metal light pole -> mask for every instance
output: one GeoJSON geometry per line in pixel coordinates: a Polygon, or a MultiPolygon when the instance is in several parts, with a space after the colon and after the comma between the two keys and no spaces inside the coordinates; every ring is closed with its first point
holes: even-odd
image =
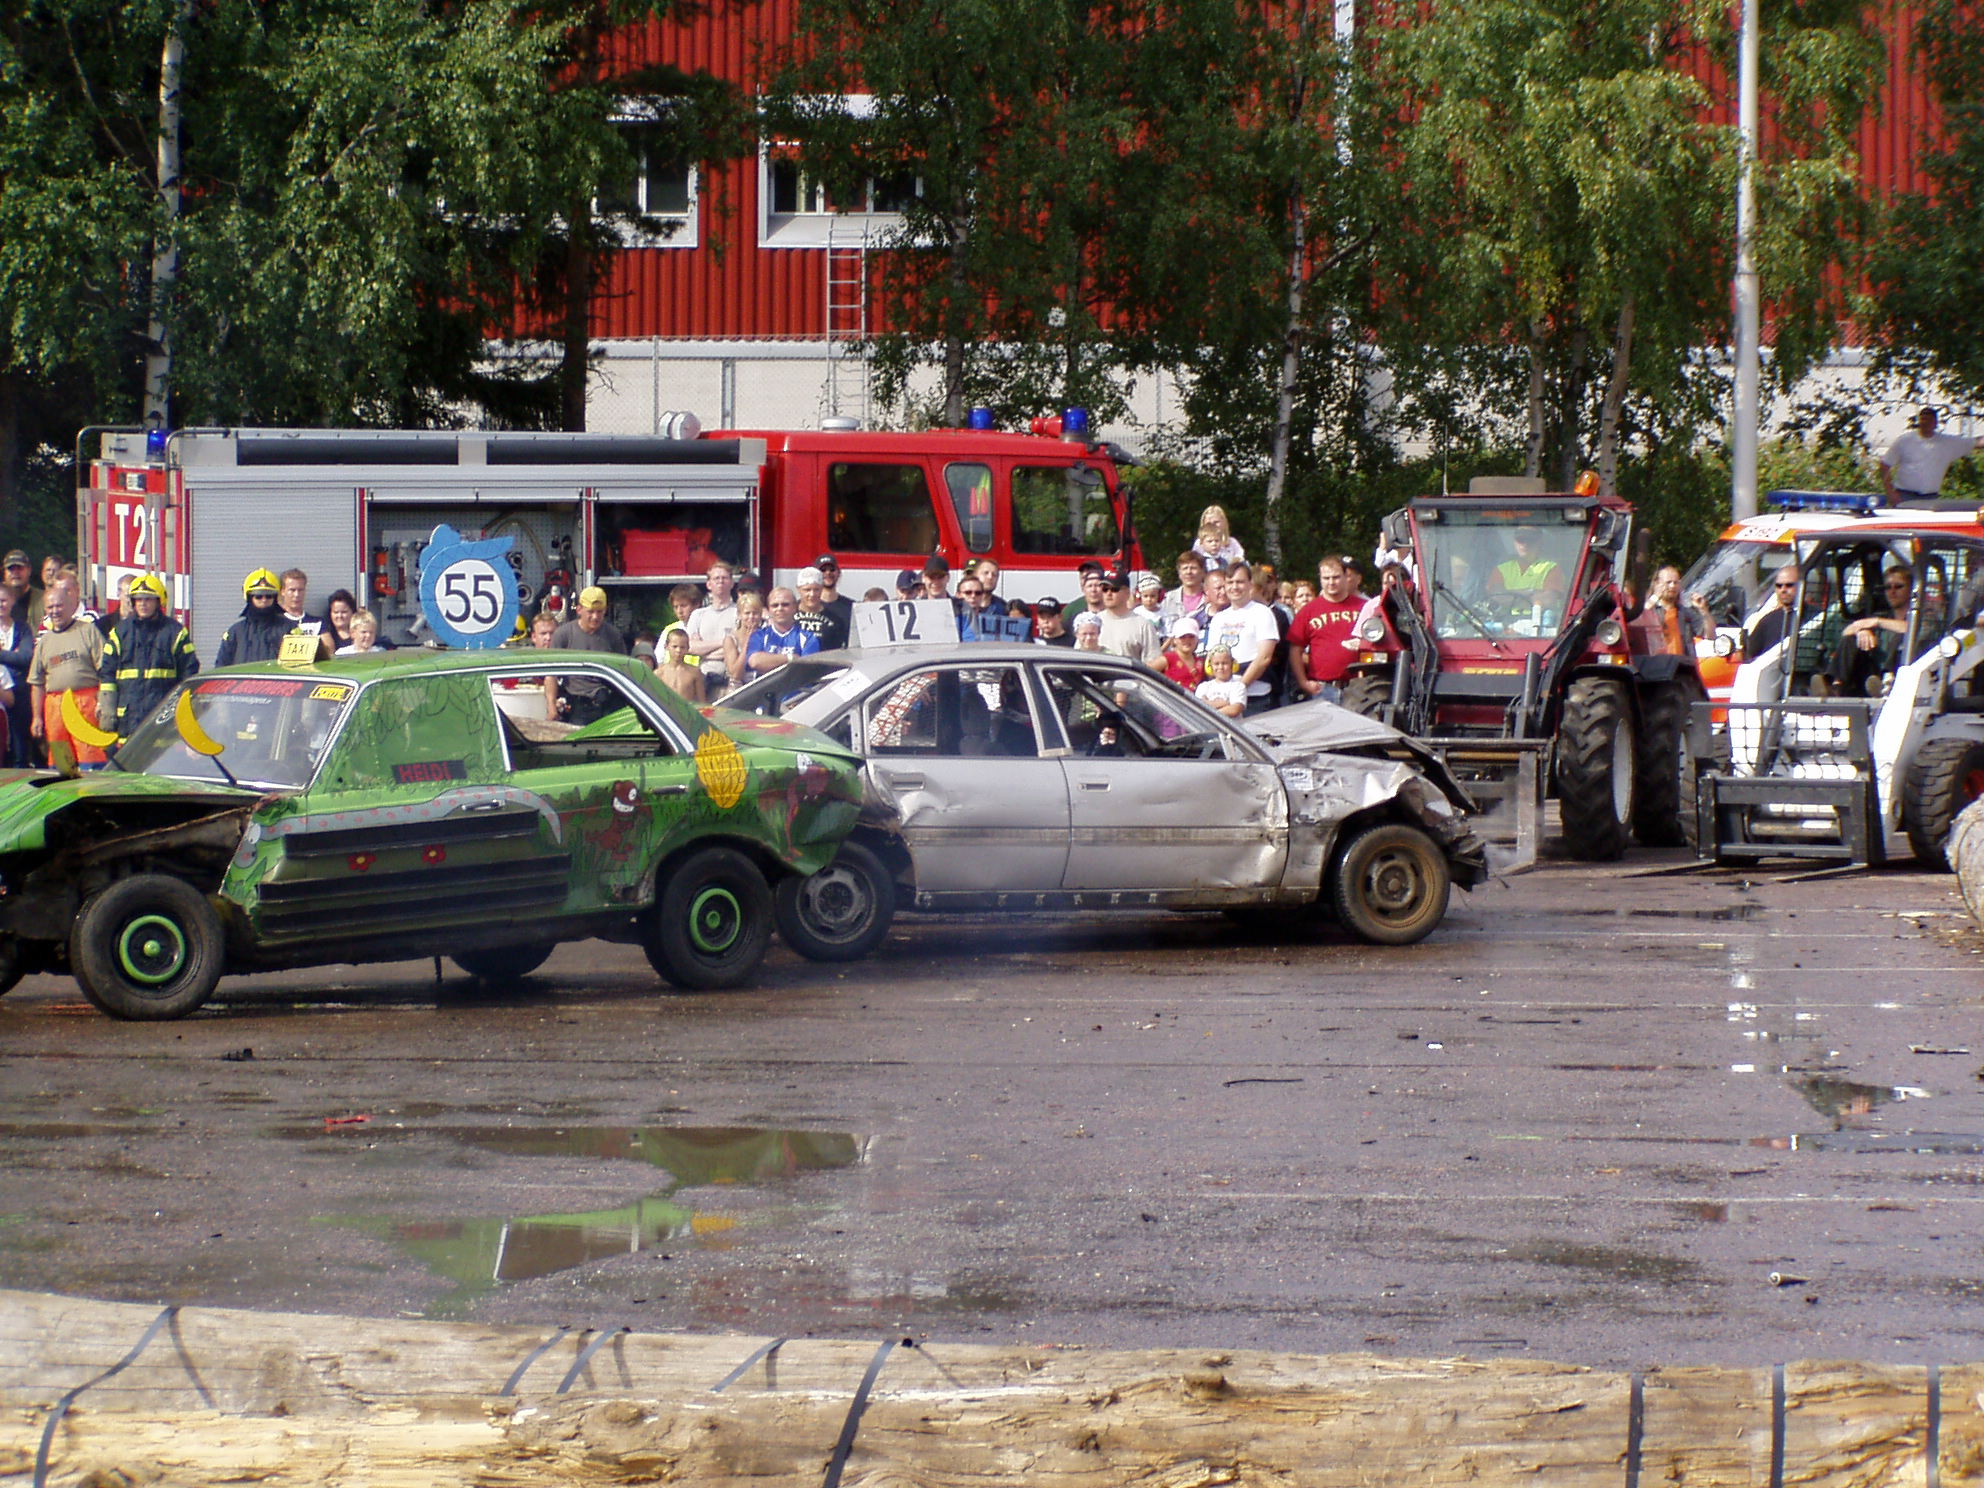
{"type": "Polygon", "coordinates": [[[1735,316],[1735,402],[1732,438],[1732,518],[1739,520],[1756,514],[1758,508],[1757,471],[1760,366],[1760,310],[1754,239],[1756,213],[1754,179],[1758,149],[1758,0],[1742,0],[1739,49],[1739,158],[1735,272],[1733,292],[1735,316]]]}

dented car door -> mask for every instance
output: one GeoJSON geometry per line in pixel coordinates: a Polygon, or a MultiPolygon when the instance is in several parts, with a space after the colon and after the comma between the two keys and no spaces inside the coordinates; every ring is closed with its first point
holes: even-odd
{"type": "Polygon", "coordinates": [[[918,895],[996,892],[1048,892],[1060,889],[1068,853],[1069,805],[1060,759],[1045,757],[1035,709],[1019,667],[955,665],[921,667],[876,690],[862,708],[858,727],[872,785],[895,807],[903,839],[915,859],[918,895]]]}
{"type": "Polygon", "coordinates": [[[1069,789],[1071,839],[1063,886],[1071,890],[1198,890],[1230,888],[1252,895],[1279,887],[1288,857],[1289,829],[1286,797],[1276,769],[1232,731],[1191,705],[1164,679],[1058,665],[1045,669],[1049,695],[1073,747],[1063,763],[1069,789]]]}

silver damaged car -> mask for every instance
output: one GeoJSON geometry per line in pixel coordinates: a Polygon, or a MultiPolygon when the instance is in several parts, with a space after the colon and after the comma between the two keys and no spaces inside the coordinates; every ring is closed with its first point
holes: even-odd
{"type": "Polygon", "coordinates": [[[881,941],[898,907],[926,911],[1158,909],[1309,913],[1321,905],[1355,936],[1380,944],[1412,944],[1441,924],[1453,883],[1469,889],[1489,876],[1484,845],[1469,828],[1470,799],[1437,758],[1397,730],[1325,703],[1308,703],[1241,722],[1224,718],[1152,671],[1110,655],[1039,646],[981,644],[829,652],[797,660],[727,696],[722,705],[806,724],[848,745],[865,760],[863,819],[826,870],[782,884],[775,904],[780,932],[797,952],[821,961],[855,960],[881,941]]]}

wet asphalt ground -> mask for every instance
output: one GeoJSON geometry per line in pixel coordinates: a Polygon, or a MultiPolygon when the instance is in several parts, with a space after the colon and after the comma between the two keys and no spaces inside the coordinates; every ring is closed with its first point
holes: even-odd
{"type": "Polygon", "coordinates": [[[1618,866],[1556,864],[1457,898],[1445,927],[1412,949],[1365,948],[1329,929],[1267,937],[1210,917],[904,919],[878,956],[851,968],[816,967],[776,948],[755,990],[691,997],[663,992],[636,949],[593,943],[562,948],[520,995],[498,996],[430,962],[230,980],[203,1014],[175,1025],[121,1025],[93,1012],[69,981],[34,977],[0,1001],[0,1285],[122,1300],[697,1331],[1527,1357],[1619,1366],[1841,1357],[1920,1363],[1984,1357],[1984,947],[1946,877],[1905,870],[1836,877],[1678,872],[1679,854],[1641,854],[1618,866]]]}

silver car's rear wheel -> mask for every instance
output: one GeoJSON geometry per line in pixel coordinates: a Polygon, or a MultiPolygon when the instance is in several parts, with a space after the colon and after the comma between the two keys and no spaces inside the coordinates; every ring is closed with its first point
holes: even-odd
{"type": "Polygon", "coordinates": [[[781,936],[794,951],[810,959],[825,962],[848,962],[866,955],[884,938],[892,921],[896,903],[895,886],[886,867],[875,854],[857,842],[844,842],[832,863],[810,876],[787,876],[774,889],[774,912],[781,936]]]}

